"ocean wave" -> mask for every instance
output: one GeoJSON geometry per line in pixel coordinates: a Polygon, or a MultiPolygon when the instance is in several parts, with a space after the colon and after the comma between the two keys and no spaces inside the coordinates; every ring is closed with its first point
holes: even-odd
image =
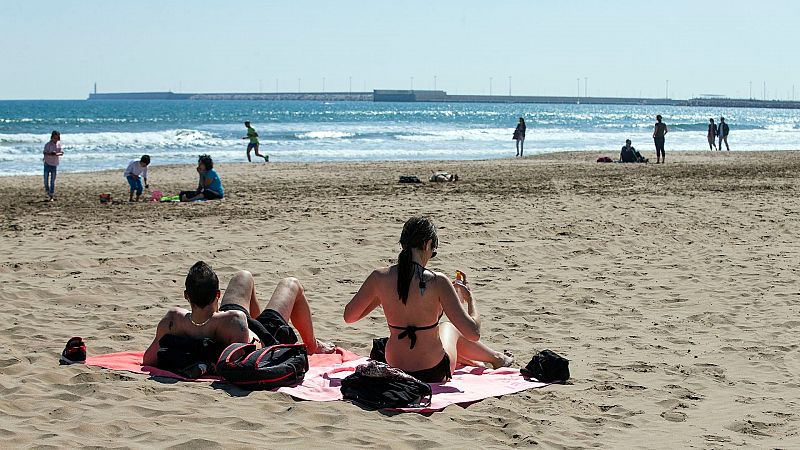
{"type": "Polygon", "coordinates": [[[311,131],[313,132],[297,133],[293,136],[299,139],[340,139],[352,137],[356,137],[356,133],[337,131],[311,131]]]}
{"type": "MultiPolygon", "coordinates": [[[[210,147],[239,145],[238,141],[220,138],[208,132],[188,129],[173,129],[173,130],[138,132],[108,132],[86,133],[63,133],[61,143],[65,148],[80,149],[86,150],[95,148],[99,149],[106,148],[174,148],[197,147],[210,147]]],[[[39,145],[43,146],[49,139],[49,134],[18,133],[20,134],[0,134],[0,145],[10,147],[39,145]]]]}

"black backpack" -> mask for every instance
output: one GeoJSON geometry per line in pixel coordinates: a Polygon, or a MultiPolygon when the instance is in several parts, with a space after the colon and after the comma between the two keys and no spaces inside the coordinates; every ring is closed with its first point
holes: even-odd
{"type": "Polygon", "coordinates": [[[351,401],[367,409],[422,407],[430,406],[432,391],[430,385],[410,377],[405,379],[395,378],[375,377],[369,376],[356,372],[343,379],[341,383],[341,390],[343,398],[351,401]]]}
{"type": "Polygon", "coordinates": [[[187,378],[197,378],[213,368],[223,349],[222,345],[209,338],[193,338],[168,334],[159,339],[159,349],[157,353],[157,367],[183,376],[187,378]]]}
{"type": "Polygon", "coordinates": [[[302,381],[309,368],[307,352],[304,344],[281,344],[259,349],[254,344],[234,343],[225,348],[219,358],[216,365],[216,373],[232,384],[248,390],[266,390],[284,386],[295,385],[302,381]]]}
{"type": "Polygon", "coordinates": [[[542,382],[549,383],[564,383],[570,378],[569,367],[569,360],[548,349],[546,349],[536,354],[525,368],[521,368],[520,372],[525,376],[533,377],[542,382]]]}

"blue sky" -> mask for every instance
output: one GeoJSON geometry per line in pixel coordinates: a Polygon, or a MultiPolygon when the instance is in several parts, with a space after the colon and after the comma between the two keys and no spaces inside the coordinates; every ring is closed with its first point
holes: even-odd
{"type": "Polygon", "coordinates": [[[439,0],[367,1],[244,1],[88,0],[76,1],[5,1],[0,19],[0,99],[84,98],[96,80],[101,92],[168,90],[192,92],[266,92],[287,91],[321,91],[325,80],[325,91],[348,91],[351,77],[353,90],[412,87],[426,90],[436,86],[451,93],[489,94],[490,80],[494,94],[508,94],[511,75],[511,93],[523,95],[577,95],[579,77],[582,96],[586,77],[589,96],[664,96],[668,79],[671,98],[711,93],[747,98],[752,80],[753,97],[761,98],[765,81],[769,98],[791,98],[794,83],[800,100],[800,63],[795,46],[800,40],[800,3],[787,0],[704,2],[683,0],[659,2],[618,0],[504,1],[439,0]]]}

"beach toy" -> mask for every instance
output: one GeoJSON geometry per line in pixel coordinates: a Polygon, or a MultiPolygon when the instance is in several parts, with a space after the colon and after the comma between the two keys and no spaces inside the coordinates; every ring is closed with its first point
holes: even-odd
{"type": "Polygon", "coordinates": [[[151,195],[151,200],[152,202],[156,202],[160,201],[163,195],[161,191],[153,191],[151,195]]]}
{"type": "Polygon", "coordinates": [[[112,199],[112,197],[110,193],[101,193],[103,194],[99,194],[99,199],[101,204],[104,204],[111,203],[112,199]]]}

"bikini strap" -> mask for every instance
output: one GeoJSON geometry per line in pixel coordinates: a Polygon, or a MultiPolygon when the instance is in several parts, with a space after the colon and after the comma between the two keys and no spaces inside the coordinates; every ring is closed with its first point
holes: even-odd
{"type": "Polygon", "coordinates": [[[389,324],[388,326],[393,329],[404,330],[396,337],[400,340],[408,337],[410,340],[410,349],[413,349],[415,347],[417,339],[416,332],[421,331],[432,329],[437,327],[445,311],[442,311],[439,316],[437,320],[434,324],[427,326],[419,327],[412,325],[407,326],[403,327],[396,326],[389,324]]]}

